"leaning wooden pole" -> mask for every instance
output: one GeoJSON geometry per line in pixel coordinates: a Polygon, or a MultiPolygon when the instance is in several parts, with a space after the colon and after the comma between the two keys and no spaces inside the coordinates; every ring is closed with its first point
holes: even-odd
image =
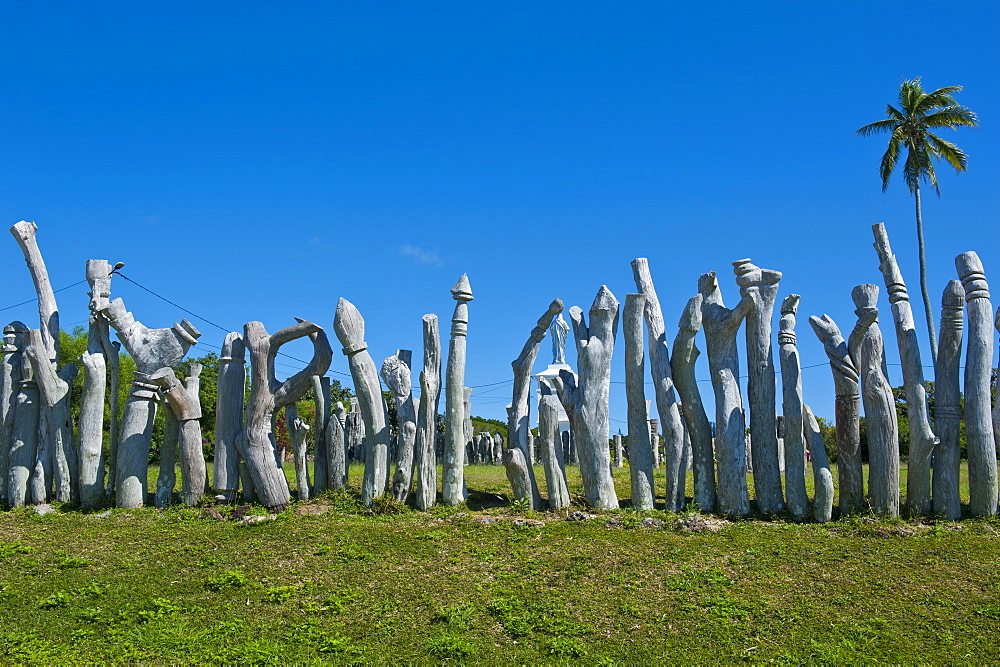
{"type": "Polygon", "coordinates": [[[467,437],[465,423],[465,395],[464,386],[466,355],[466,341],[468,326],[468,302],[474,299],[467,275],[463,274],[451,291],[456,304],[453,316],[446,374],[445,396],[446,402],[446,425],[444,454],[442,463],[443,469],[442,501],[446,505],[457,505],[465,499],[464,467],[467,437]]]}
{"type": "Polygon", "coordinates": [[[899,350],[906,397],[909,434],[909,448],[907,478],[907,503],[910,514],[916,516],[927,515],[931,510],[931,490],[930,469],[932,452],[938,441],[931,428],[923,370],[913,315],[906,287],[895,257],[892,252],[884,225],[879,223],[873,226],[875,241],[874,246],[878,254],[896,329],[896,337],[899,350]]]}
{"type": "Polygon", "coordinates": [[[803,404],[803,397],[800,362],[795,331],[797,309],[800,296],[792,293],[781,303],[778,340],[782,382],[782,411],[785,426],[784,445],[785,473],[785,494],[789,513],[798,521],[808,516],[808,499],[805,481],[805,454],[803,404]]]}
{"type": "Polygon", "coordinates": [[[526,462],[532,508],[537,509],[541,507],[541,498],[532,465],[532,457],[529,444],[530,426],[530,388],[531,372],[541,344],[553,320],[565,308],[561,299],[555,299],[550,304],[547,310],[537,321],[519,355],[512,363],[514,381],[512,401],[508,409],[508,447],[516,447],[520,449],[526,462]]]}
{"type": "Polygon", "coordinates": [[[969,327],[964,383],[966,432],[969,467],[970,513],[975,516],[993,516],[997,513],[998,495],[998,471],[992,424],[990,386],[992,363],[992,342],[993,312],[983,266],[977,254],[970,251],[956,257],[956,267],[964,288],[968,311],[969,327]]]}
{"type": "Polygon", "coordinates": [[[860,451],[860,395],[859,372],[838,326],[828,315],[810,317],[809,322],[824,348],[830,362],[836,395],[835,412],[838,454],[839,508],[842,515],[856,514],[865,508],[863,469],[860,451]]]}
{"type": "MultiPolygon", "coordinates": [[[[644,385],[644,360],[643,313],[647,296],[643,294],[627,294],[622,325],[625,351],[625,388],[627,401],[629,468],[631,487],[631,508],[637,511],[652,510],[655,505],[655,492],[653,456],[649,423],[646,418],[646,403],[644,385]]],[[[676,511],[676,478],[671,485],[668,470],[667,491],[667,511],[676,511]]]]}
{"type": "Polygon", "coordinates": [[[435,504],[437,492],[436,457],[435,449],[436,437],[436,421],[440,390],[441,349],[437,315],[428,313],[422,317],[423,347],[423,369],[420,374],[419,379],[421,390],[418,413],[416,447],[418,454],[418,473],[416,502],[417,508],[424,511],[435,504]]]}
{"type": "Polygon", "coordinates": [[[664,459],[666,484],[665,507],[666,511],[679,511],[684,506],[684,479],[686,475],[686,463],[683,458],[684,446],[684,426],[681,415],[670,358],[670,345],[667,339],[662,311],[646,258],[636,258],[631,263],[634,281],[639,292],[645,296],[644,316],[648,337],[650,374],[653,384],[659,422],[663,430],[664,459]]]}
{"type": "Polygon", "coordinates": [[[757,267],[747,258],[733,263],[737,284],[743,289],[755,287],[759,291],[753,310],[747,315],[745,333],[747,356],[747,395],[749,410],[749,423],[754,486],[758,510],[771,513],[780,511],[784,506],[781,482],[775,414],[775,372],[772,345],[772,317],[781,275],[779,271],[757,267]]]}
{"type": "Polygon", "coordinates": [[[835,489],[833,478],[826,453],[822,435],[817,420],[808,405],[803,405],[803,415],[805,430],[805,436],[811,453],[814,478],[813,518],[819,522],[827,522],[831,520],[835,489]]]}
{"type": "Polygon", "coordinates": [[[960,519],[962,511],[959,491],[961,455],[960,448],[961,422],[962,414],[960,404],[961,391],[960,374],[965,296],[960,280],[950,280],[942,296],[941,313],[938,341],[938,351],[935,366],[935,394],[934,417],[935,431],[941,440],[935,448],[932,481],[934,513],[953,521],[960,519]]]}
{"type": "Polygon", "coordinates": [[[338,303],[333,325],[337,336],[349,361],[349,365],[366,431],[365,464],[362,488],[362,500],[366,506],[370,506],[375,498],[382,496],[387,490],[389,485],[388,460],[389,430],[387,424],[386,410],[376,368],[365,341],[365,322],[357,308],[342,297],[338,303]]]}

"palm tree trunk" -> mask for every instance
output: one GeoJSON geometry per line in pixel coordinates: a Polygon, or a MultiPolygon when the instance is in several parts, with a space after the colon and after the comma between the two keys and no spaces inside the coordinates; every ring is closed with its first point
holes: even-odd
{"type": "Polygon", "coordinates": [[[926,279],[926,265],[919,182],[917,182],[914,190],[919,262],[920,276],[920,286],[925,309],[925,315],[929,336],[932,360],[936,365],[937,355],[937,344],[932,309],[926,279]]]}

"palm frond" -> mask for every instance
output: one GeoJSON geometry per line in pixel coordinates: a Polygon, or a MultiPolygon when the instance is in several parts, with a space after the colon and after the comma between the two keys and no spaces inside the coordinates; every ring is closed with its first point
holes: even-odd
{"type": "Polygon", "coordinates": [[[951,105],[936,112],[924,116],[922,122],[925,127],[948,127],[956,130],[958,126],[978,126],[978,118],[975,113],[966,107],[959,105],[951,105]]]}
{"type": "Polygon", "coordinates": [[[919,114],[925,114],[935,109],[949,106],[958,105],[951,93],[961,92],[963,86],[949,86],[927,93],[921,100],[918,107],[913,110],[919,114]]]}
{"type": "Polygon", "coordinates": [[[882,158],[879,172],[882,179],[882,188],[883,192],[887,190],[890,178],[896,166],[899,156],[899,149],[903,139],[903,135],[902,128],[896,128],[891,137],[887,149],[882,158]]]}
{"type": "Polygon", "coordinates": [[[908,116],[914,115],[914,111],[922,98],[925,94],[922,88],[920,77],[910,80],[905,80],[901,83],[899,93],[899,102],[904,114],[908,116]]]}
{"type": "Polygon", "coordinates": [[[968,157],[961,149],[954,144],[940,138],[932,133],[928,132],[927,135],[928,142],[937,157],[942,158],[955,168],[957,172],[965,171],[967,167],[968,157]]]}
{"type": "Polygon", "coordinates": [[[892,132],[899,122],[894,119],[884,119],[866,125],[856,130],[856,134],[863,136],[869,136],[876,133],[892,132]]]}

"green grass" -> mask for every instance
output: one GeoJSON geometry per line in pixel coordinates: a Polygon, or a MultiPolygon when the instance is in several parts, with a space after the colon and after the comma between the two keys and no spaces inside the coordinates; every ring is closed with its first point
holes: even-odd
{"type": "MultiPolygon", "coordinates": [[[[508,489],[502,467],[467,467],[471,507],[439,508],[424,514],[385,500],[372,510],[361,507],[354,493],[327,494],[258,525],[240,525],[230,507],[219,507],[228,520],[211,520],[198,508],[115,510],[108,516],[67,512],[39,517],[29,510],[0,513],[0,657],[13,662],[400,663],[702,662],[765,660],[804,662],[996,662],[1000,656],[1000,521],[911,523],[860,517],[820,525],[764,520],[737,521],[716,532],[688,532],[679,517],[661,512],[597,512],[594,520],[566,521],[567,513],[515,512],[506,500],[508,489]],[[664,521],[662,526],[640,527],[646,516],[664,521]]],[[[627,491],[626,469],[615,472],[622,492],[627,491]]]]}

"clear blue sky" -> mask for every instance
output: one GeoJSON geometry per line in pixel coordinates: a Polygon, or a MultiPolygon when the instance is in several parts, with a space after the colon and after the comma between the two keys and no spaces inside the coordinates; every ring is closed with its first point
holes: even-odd
{"type": "MultiPolygon", "coordinates": [[[[799,343],[804,367],[826,362],[805,316],[827,312],[847,331],[854,325],[850,288],[862,282],[881,283],[869,225],[884,220],[915,300],[919,306],[912,199],[899,178],[883,195],[876,171],[886,138],[857,138],[855,128],[880,118],[902,79],[922,75],[928,89],[961,83],[960,101],[980,114],[981,128],[946,134],[971,155],[967,174],[940,168],[942,198],[924,197],[930,285],[935,305],[961,251],[977,249],[1000,294],[1000,121],[1000,2],[948,4],[917,2],[596,3],[592,2],[9,2],[0,3],[0,208],[5,225],[34,219],[55,288],[81,280],[88,257],[127,262],[124,274],[228,329],[259,319],[273,332],[300,316],[330,326],[338,297],[352,300],[367,319],[370,350],[378,363],[397,348],[421,349],[421,315],[436,312],[446,335],[453,305],[448,288],[466,271],[473,287],[467,385],[478,386],[511,380],[510,363],[552,297],[587,308],[602,283],[620,298],[635,290],[629,260],[648,256],[670,333],[701,272],[718,270],[728,305],[738,300],[730,262],[745,257],[785,273],[779,296],[801,293],[799,343]]],[[[144,324],[166,327],[184,314],[119,279],[112,289],[144,324]]],[[[1,242],[4,287],[1,307],[31,298],[34,291],[15,242],[1,242]]],[[[821,416],[832,417],[833,389],[827,365],[804,370],[806,398],[821,416]]],[[[475,390],[473,413],[504,419],[510,384],[475,390]]],[[[86,323],[85,288],[59,293],[64,326],[86,323]]],[[[624,387],[614,384],[612,427],[625,427],[624,387]]],[[[195,319],[205,335],[195,352],[218,348],[224,333],[195,319]]],[[[881,304],[890,362],[899,362],[884,294],[881,304]]],[[[37,314],[29,304],[0,314],[37,327],[37,314]]],[[[345,378],[347,363],[335,344],[334,377],[345,378]]],[[[620,349],[612,380],[623,380],[620,349]]],[[[538,369],[550,360],[546,342],[538,369]]]]}

